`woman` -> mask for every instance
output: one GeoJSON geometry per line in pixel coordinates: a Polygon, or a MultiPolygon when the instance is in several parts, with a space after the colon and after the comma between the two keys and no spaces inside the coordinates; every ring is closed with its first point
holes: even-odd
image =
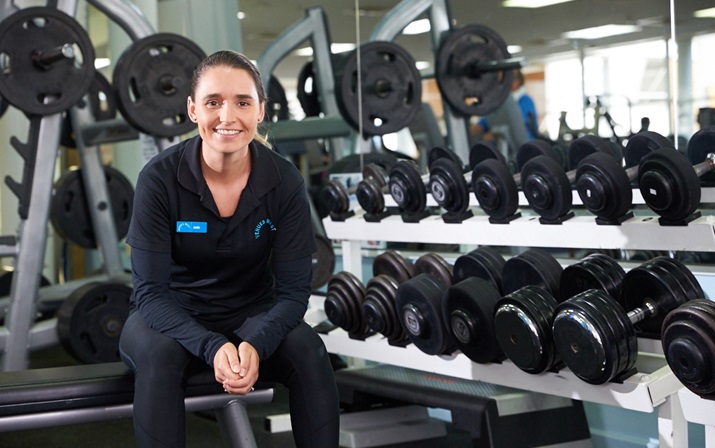
{"type": "Polygon", "coordinates": [[[189,374],[207,364],[213,368],[216,379],[228,394],[247,394],[259,377],[287,385],[293,432],[297,447],[334,447],[338,446],[339,417],[337,389],[329,357],[319,336],[302,320],[310,294],[311,256],[315,249],[307,193],[298,169],[269,148],[256,129],[264,117],[265,90],[256,67],[241,53],[222,50],[207,57],[195,70],[187,105],[189,118],[198,125],[199,134],[160,153],[143,168],[137,182],[133,216],[126,241],[130,244],[134,289],[132,310],[120,338],[121,357],[135,372],[134,425],[138,446],[183,446],[185,442],[184,380],[189,374]]]}

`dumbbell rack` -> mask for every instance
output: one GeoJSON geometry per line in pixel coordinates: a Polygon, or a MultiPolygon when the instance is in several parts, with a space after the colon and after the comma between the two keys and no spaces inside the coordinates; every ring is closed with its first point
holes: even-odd
{"type": "MultiPolygon", "coordinates": [[[[559,225],[544,225],[539,223],[538,216],[523,216],[505,224],[492,224],[474,208],[475,216],[457,224],[444,223],[439,215],[432,215],[417,223],[404,223],[399,215],[390,216],[377,223],[367,222],[363,219],[364,212],[358,209],[353,217],[338,222],[326,217],[323,222],[328,238],[339,241],[342,247],[343,269],[362,279],[362,241],[371,241],[563,248],[583,248],[587,244],[594,249],[644,249],[674,251],[715,251],[715,216],[704,216],[693,221],[687,226],[672,227],[659,225],[656,216],[637,216],[618,226],[597,225],[592,215],[577,216],[559,225]]],[[[322,336],[329,351],[341,355],[490,383],[650,413],[657,409],[660,446],[687,446],[687,422],[684,415],[679,392],[683,387],[667,365],[658,341],[640,339],[637,373],[619,383],[592,385],[579,379],[566,368],[558,372],[532,375],[520,370],[508,360],[491,364],[476,364],[460,353],[444,356],[429,356],[411,344],[406,347],[391,346],[380,334],[363,340],[352,340],[343,329],[336,329],[322,336]]],[[[709,410],[715,410],[715,402],[708,402],[709,410]]],[[[713,193],[704,191],[703,198],[713,193]]],[[[313,303],[321,310],[320,303],[313,303]]]]}

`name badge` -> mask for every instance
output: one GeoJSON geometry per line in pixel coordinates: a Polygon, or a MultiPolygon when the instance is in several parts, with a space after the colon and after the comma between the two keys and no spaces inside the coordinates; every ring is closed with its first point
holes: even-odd
{"type": "Polygon", "coordinates": [[[197,222],[181,221],[177,221],[176,226],[176,233],[207,233],[207,222],[197,222]]]}

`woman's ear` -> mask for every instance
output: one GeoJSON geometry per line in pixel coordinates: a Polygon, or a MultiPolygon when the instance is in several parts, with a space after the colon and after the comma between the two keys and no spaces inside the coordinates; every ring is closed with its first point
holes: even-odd
{"type": "Polygon", "coordinates": [[[197,118],[195,112],[195,105],[193,101],[192,100],[191,96],[187,96],[187,112],[190,120],[195,123],[197,122],[197,118]]]}

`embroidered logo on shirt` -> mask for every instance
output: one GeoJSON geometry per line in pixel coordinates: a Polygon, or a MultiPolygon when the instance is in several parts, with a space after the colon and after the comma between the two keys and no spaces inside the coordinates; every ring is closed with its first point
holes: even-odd
{"type": "Polygon", "coordinates": [[[176,221],[176,233],[207,233],[207,223],[205,222],[176,221]]]}
{"type": "Polygon", "coordinates": [[[270,231],[276,231],[276,227],[275,226],[270,219],[267,218],[260,221],[256,226],[254,230],[254,238],[257,239],[260,237],[260,232],[263,227],[267,225],[269,226],[270,231]]]}

